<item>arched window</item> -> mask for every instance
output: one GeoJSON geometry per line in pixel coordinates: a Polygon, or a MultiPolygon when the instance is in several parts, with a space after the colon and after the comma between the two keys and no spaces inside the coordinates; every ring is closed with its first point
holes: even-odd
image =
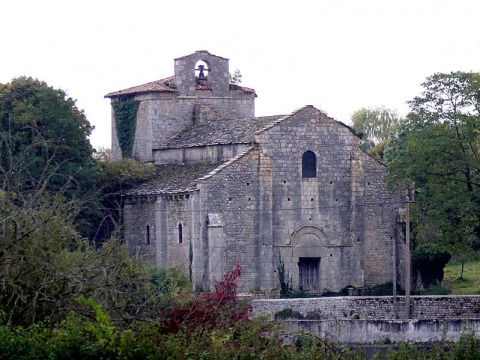
{"type": "Polygon", "coordinates": [[[307,151],[303,154],[302,159],[302,177],[305,178],[315,178],[316,176],[316,155],[311,151],[307,151]]]}
{"type": "Polygon", "coordinates": [[[146,227],[146,243],[148,246],[151,242],[150,232],[150,228],[148,224],[146,227]]]}
{"type": "Polygon", "coordinates": [[[178,240],[179,244],[182,244],[183,242],[183,229],[182,224],[179,224],[178,227],[178,240]]]}

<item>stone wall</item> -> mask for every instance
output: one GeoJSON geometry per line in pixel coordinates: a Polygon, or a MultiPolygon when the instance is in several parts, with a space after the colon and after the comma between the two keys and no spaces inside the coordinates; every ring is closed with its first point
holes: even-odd
{"type": "MultiPolygon", "coordinates": [[[[201,191],[201,204],[203,215],[208,220],[208,224],[203,229],[203,238],[208,247],[207,253],[206,272],[210,287],[215,278],[219,279],[225,271],[233,269],[237,263],[243,266],[243,273],[239,286],[242,292],[251,292],[256,290],[260,287],[261,275],[272,276],[268,274],[260,274],[257,267],[261,260],[258,255],[258,246],[259,222],[257,209],[259,184],[258,180],[258,151],[254,150],[242,155],[232,164],[223,168],[214,175],[204,179],[201,191]],[[220,263],[213,259],[218,258],[217,253],[221,248],[225,253],[220,263]],[[209,227],[212,217],[218,219],[213,227],[209,227]]],[[[267,262],[272,260],[267,257],[262,260],[267,262]]]]}
{"type": "MultiPolygon", "coordinates": [[[[379,297],[331,297],[284,299],[256,299],[252,301],[254,315],[266,314],[273,318],[275,314],[287,309],[299,314],[303,317],[326,320],[353,320],[357,319],[366,320],[391,320],[402,318],[405,311],[405,299],[402,295],[397,297],[396,306],[397,317],[394,316],[394,306],[393,297],[389,296],[379,297]]],[[[419,320],[444,319],[465,319],[480,318],[480,296],[411,296],[411,318],[419,320]]]]}
{"type": "Polygon", "coordinates": [[[163,267],[182,267],[188,270],[189,266],[190,245],[192,240],[192,211],[192,205],[193,195],[187,194],[176,194],[178,195],[165,196],[161,195],[130,198],[124,207],[125,229],[125,235],[131,255],[138,255],[147,262],[163,267]],[[181,224],[181,238],[179,226],[181,224]]]}
{"type": "Polygon", "coordinates": [[[158,149],[154,150],[154,164],[158,165],[163,164],[180,164],[203,163],[215,163],[227,161],[244,151],[249,147],[249,144],[223,144],[221,145],[213,145],[174,149],[158,149]]]}
{"type": "Polygon", "coordinates": [[[157,235],[160,225],[155,220],[156,198],[155,196],[130,198],[125,203],[123,211],[125,224],[126,224],[124,236],[129,249],[130,254],[139,256],[146,261],[155,264],[157,261],[157,235]]]}
{"type": "MultiPolygon", "coordinates": [[[[135,99],[140,101],[137,117],[136,131],[132,157],[138,160],[145,161],[153,161],[153,151],[161,146],[167,140],[198,121],[222,119],[249,118],[254,117],[254,94],[247,94],[233,90],[228,97],[213,97],[201,91],[198,95],[189,97],[181,97],[171,93],[154,93],[137,95],[135,99]],[[206,111],[198,111],[199,106],[206,111]],[[208,119],[205,119],[206,114],[208,114],[208,119]]],[[[112,152],[117,160],[120,156],[116,134],[112,126],[112,152]]],[[[112,124],[115,120],[112,113],[112,124]]]]}
{"type": "Polygon", "coordinates": [[[300,329],[310,331],[324,338],[347,343],[399,342],[403,341],[416,342],[426,342],[446,340],[455,341],[459,339],[462,334],[473,333],[480,336],[480,296],[411,296],[411,319],[403,319],[405,312],[405,297],[397,297],[395,310],[393,297],[385,297],[335,297],[292,299],[257,299],[252,301],[253,311],[255,315],[265,314],[271,319],[282,312],[286,314],[290,313],[292,317],[281,320],[286,326],[288,330],[292,331],[300,329]]]}
{"type": "Polygon", "coordinates": [[[213,55],[206,51],[200,50],[192,54],[175,59],[175,84],[181,96],[191,96],[195,94],[195,70],[198,62],[203,60],[207,65],[208,71],[204,74],[208,79],[208,85],[215,96],[224,96],[228,94],[229,90],[229,60],[225,58],[213,55]]]}
{"type": "MultiPolygon", "coordinates": [[[[306,107],[281,123],[256,136],[257,147],[229,164],[213,175],[203,180],[200,195],[204,221],[217,214],[221,214],[221,221],[211,228],[207,224],[202,231],[202,241],[205,245],[205,273],[210,283],[225,271],[240,263],[244,268],[240,289],[247,292],[279,289],[278,270],[279,258],[283,261],[295,289],[299,289],[299,258],[316,256],[319,260],[319,286],[315,292],[338,291],[350,285],[361,288],[393,281],[394,245],[402,240],[397,229],[398,199],[390,193],[384,181],[385,167],[377,161],[359,150],[359,141],[347,127],[328,118],[312,107],[306,107]],[[309,149],[317,155],[317,176],[313,178],[302,178],[302,154],[309,149]]],[[[404,254],[397,249],[397,267],[404,254]]]]}
{"type": "Polygon", "coordinates": [[[480,336],[480,319],[445,319],[443,320],[433,319],[431,320],[327,320],[323,321],[319,320],[289,320],[283,321],[287,331],[298,331],[299,329],[311,332],[325,339],[346,344],[391,344],[403,342],[416,343],[427,343],[447,341],[457,342],[463,335],[469,335],[480,336]]]}

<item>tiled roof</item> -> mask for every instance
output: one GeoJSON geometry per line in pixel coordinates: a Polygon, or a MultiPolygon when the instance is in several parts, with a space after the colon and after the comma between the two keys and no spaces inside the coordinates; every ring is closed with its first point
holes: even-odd
{"type": "Polygon", "coordinates": [[[278,115],[274,116],[260,117],[246,119],[220,120],[212,120],[202,124],[192,126],[175,136],[165,143],[161,144],[157,149],[179,148],[200,146],[226,144],[237,143],[242,143],[246,144],[252,142],[254,133],[272,124],[283,117],[285,115],[278,115]]]}
{"type": "MultiPolygon", "coordinates": [[[[148,93],[160,93],[164,92],[177,93],[177,90],[174,83],[174,76],[155,81],[133,87],[118,91],[109,93],[104,96],[106,98],[111,98],[115,97],[132,95],[148,93]]],[[[242,91],[245,93],[251,93],[256,94],[254,89],[233,84],[229,84],[229,91],[242,91]]],[[[196,86],[196,90],[210,90],[209,85],[204,86],[197,84],[196,86]]]]}
{"type": "Polygon", "coordinates": [[[175,88],[173,80],[175,80],[173,76],[167,78],[151,82],[126,89],[110,93],[104,96],[107,98],[120,96],[146,93],[159,92],[178,92],[175,88]]]}
{"type": "Polygon", "coordinates": [[[200,164],[192,164],[182,165],[176,164],[160,165],[156,165],[157,173],[153,179],[142,184],[129,191],[127,195],[150,195],[179,193],[191,191],[195,189],[195,185],[198,179],[208,175],[211,172],[224,164],[224,163],[209,164],[204,163],[200,164]]]}

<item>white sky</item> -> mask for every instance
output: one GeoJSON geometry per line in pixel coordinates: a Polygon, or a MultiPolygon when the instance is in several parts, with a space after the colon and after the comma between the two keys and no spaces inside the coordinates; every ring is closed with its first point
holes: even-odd
{"type": "Polygon", "coordinates": [[[290,113],[303,105],[314,105],[338,120],[349,123],[352,113],[362,107],[385,106],[395,109],[403,116],[408,110],[405,102],[420,94],[422,81],[435,72],[480,71],[480,0],[299,0],[295,1],[269,0],[128,0],[57,0],[2,0],[0,6],[0,83],[10,82],[12,78],[24,75],[44,80],[51,86],[65,90],[85,112],[88,119],[96,128],[91,138],[94,147],[110,147],[110,101],[102,97],[107,93],[174,75],[173,59],[200,50],[207,50],[216,55],[230,58],[230,72],[238,68],[243,76],[242,85],[255,88],[257,93],[256,116],[290,113]]]}

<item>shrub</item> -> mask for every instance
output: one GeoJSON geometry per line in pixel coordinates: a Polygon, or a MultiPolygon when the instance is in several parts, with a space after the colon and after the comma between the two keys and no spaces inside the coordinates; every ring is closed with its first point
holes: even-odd
{"type": "Polygon", "coordinates": [[[419,272],[421,277],[422,283],[425,288],[432,284],[443,281],[444,273],[443,269],[450,259],[451,257],[450,253],[440,245],[432,243],[420,245],[412,252],[412,264],[419,272]]]}
{"type": "Polygon", "coordinates": [[[420,291],[421,296],[422,295],[447,295],[451,292],[446,288],[440,282],[436,281],[437,282],[428,285],[424,290],[420,291]]]}

